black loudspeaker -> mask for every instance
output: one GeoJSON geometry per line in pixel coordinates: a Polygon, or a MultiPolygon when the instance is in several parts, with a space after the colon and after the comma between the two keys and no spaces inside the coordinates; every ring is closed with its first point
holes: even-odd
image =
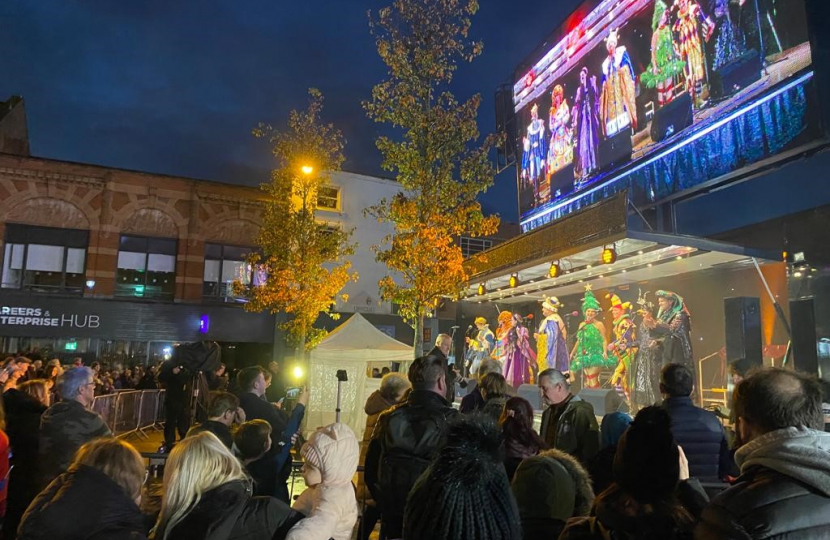
{"type": "Polygon", "coordinates": [[[755,297],[735,297],[724,299],[725,321],[725,338],[727,363],[736,365],[740,373],[746,373],[749,369],[763,365],[762,345],[763,347],[760,311],[760,299],[755,297]]]}
{"type": "Polygon", "coordinates": [[[616,390],[607,388],[597,389],[591,389],[583,388],[577,395],[584,401],[590,403],[593,407],[595,416],[603,417],[606,413],[605,408],[605,401],[606,395],[610,392],[616,392],[616,390]]]}
{"type": "Polygon", "coordinates": [[[632,143],[632,134],[630,128],[626,128],[610,138],[602,140],[599,147],[599,167],[602,171],[613,166],[622,164],[631,160],[633,150],[632,143]]]}
{"type": "Polygon", "coordinates": [[[681,131],[693,123],[693,117],[692,100],[689,93],[683,93],[667,104],[657,110],[652,121],[650,133],[651,137],[654,142],[660,142],[681,131]]]}
{"type": "Polygon", "coordinates": [[[542,400],[540,390],[538,386],[530,384],[522,384],[517,389],[517,396],[525,399],[530,403],[534,411],[544,410],[545,406],[542,400]]]}
{"type": "Polygon", "coordinates": [[[818,374],[818,349],[814,305],[813,297],[790,301],[790,312],[792,332],[792,349],[795,369],[799,371],[814,374],[818,374]]]}
{"type": "Polygon", "coordinates": [[[718,70],[713,71],[711,79],[711,91],[712,97],[716,99],[720,98],[727,97],[760,80],[762,69],[761,58],[756,50],[749,50],[735,60],[725,65],[718,70]]]}

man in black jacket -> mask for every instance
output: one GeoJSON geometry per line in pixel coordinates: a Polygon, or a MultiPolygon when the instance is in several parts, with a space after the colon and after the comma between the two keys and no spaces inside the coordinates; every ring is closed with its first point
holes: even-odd
{"type": "Polygon", "coordinates": [[[736,420],[736,461],[742,473],[733,486],[716,496],[704,510],[701,521],[695,532],[695,538],[708,540],[761,538],[824,539],[830,537],[830,434],[822,431],[824,422],[821,407],[821,388],[815,379],[799,373],[780,369],[765,369],[740,382],[733,393],[733,415],[736,420]]]}
{"type": "Polygon", "coordinates": [[[186,435],[190,424],[190,394],[188,390],[188,384],[192,381],[192,376],[175,358],[165,361],[160,367],[158,379],[165,389],[165,416],[164,439],[166,449],[169,453],[176,441],[176,431],[182,440],[186,435]]]}
{"type": "Polygon", "coordinates": [[[664,366],[661,372],[660,390],[664,398],[662,405],[672,419],[672,432],[678,445],[682,447],[689,462],[690,476],[704,482],[718,482],[727,477],[730,470],[732,460],[723,426],[713,413],[695,406],[690,396],[693,390],[694,376],[692,370],[687,365],[671,363],[664,366]]]}
{"type": "Polygon", "coordinates": [[[366,456],[364,477],[375,501],[379,502],[381,513],[381,539],[402,538],[403,518],[407,495],[417,479],[428,466],[438,451],[446,442],[447,421],[458,414],[445,399],[447,388],[447,364],[435,355],[416,358],[409,370],[409,379],[413,388],[405,402],[381,414],[377,422],[366,456]]]}
{"type": "Polygon", "coordinates": [[[203,431],[209,431],[218,437],[229,450],[233,447],[233,436],[231,432],[231,427],[234,423],[241,424],[245,422],[246,418],[244,410],[240,406],[239,399],[233,394],[226,392],[212,392],[208,413],[208,419],[204,422],[194,426],[188,431],[187,436],[192,436],[203,431]]]}
{"type": "Polygon", "coordinates": [[[548,446],[565,452],[575,457],[587,468],[589,463],[598,454],[600,441],[599,428],[592,405],[571,393],[567,378],[560,371],[550,368],[539,373],[538,383],[544,402],[550,406],[543,413],[541,424],[541,436],[548,446]]]}

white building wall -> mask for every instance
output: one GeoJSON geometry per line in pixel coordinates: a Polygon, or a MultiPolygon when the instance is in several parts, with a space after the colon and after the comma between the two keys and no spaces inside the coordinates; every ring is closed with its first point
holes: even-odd
{"type": "Polygon", "coordinates": [[[391,313],[391,304],[380,300],[378,281],[387,274],[386,266],[376,261],[372,246],[382,244],[384,237],[392,233],[394,229],[390,224],[380,223],[375,219],[364,215],[363,210],[378,203],[383,198],[389,199],[401,190],[401,186],[396,182],[390,180],[346,172],[332,173],[331,184],[340,186],[340,211],[331,211],[317,210],[317,218],[321,221],[347,229],[354,228],[351,241],[357,244],[354,255],[351,256],[352,270],[359,274],[358,282],[349,282],[340,293],[349,295],[347,301],[338,300],[336,310],[342,312],[380,313],[385,314],[391,313]]]}

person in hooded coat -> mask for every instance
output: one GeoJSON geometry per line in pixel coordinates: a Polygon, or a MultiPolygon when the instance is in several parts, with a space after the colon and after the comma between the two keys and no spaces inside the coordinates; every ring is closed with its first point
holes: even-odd
{"type": "Polygon", "coordinates": [[[505,448],[505,456],[504,465],[509,480],[513,479],[516,469],[524,459],[537,455],[541,451],[548,448],[542,439],[533,429],[533,421],[534,417],[532,407],[528,401],[520,397],[512,397],[506,401],[499,420],[505,448]]]}
{"type": "Polygon", "coordinates": [[[105,438],[87,443],[80,448],[68,470],[57,478],[37,496],[24,515],[18,530],[18,540],[139,540],[147,538],[148,522],[139,509],[142,488],[145,478],[145,469],[142,457],[130,444],[117,439],[105,438]]]}
{"type": "Polygon", "coordinates": [[[353,486],[351,482],[357,468],[359,456],[358,442],[353,432],[346,424],[335,423],[315,431],[302,447],[301,454],[304,459],[303,474],[308,489],[301,494],[291,508],[307,516],[290,530],[286,540],[350,540],[358,517],[357,503],[353,486]]]}
{"type": "Polygon", "coordinates": [[[202,432],[178,442],[171,452],[164,471],[162,505],[153,533],[154,540],[283,540],[289,529],[304,517],[289,508],[284,502],[272,497],[254,497],[251,481],[240,462],[215,435],[209,432],[202,432]]]}
{"type": "Polygon", "coordinates": [[[588,515],[595,498],[589,475],[576,459],[561,451],[553,449],[542,452],[537,456],[530,457],[521,462],[514,475],[511,486],[519,511],[524,540],[546,540],[558,537],[564,527],[567,520],[573,517],[588,515]]]}

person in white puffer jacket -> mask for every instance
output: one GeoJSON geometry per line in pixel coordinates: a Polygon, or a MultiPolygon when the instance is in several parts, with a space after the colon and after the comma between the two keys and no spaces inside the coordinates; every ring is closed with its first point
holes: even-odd
{"type": "Polygon", "coordinates": [[[308,487],[293,504],[293,509],[307,516],[289,531],[286,540],[350,540],[358,515],[358,507],[352,480],[357,470],[359,455],[359,446],[355,434],[346,424],[335,423],[315,431],[302,447],[301,454],[305,461],[303,468],[303,476],[308,487]]]}

